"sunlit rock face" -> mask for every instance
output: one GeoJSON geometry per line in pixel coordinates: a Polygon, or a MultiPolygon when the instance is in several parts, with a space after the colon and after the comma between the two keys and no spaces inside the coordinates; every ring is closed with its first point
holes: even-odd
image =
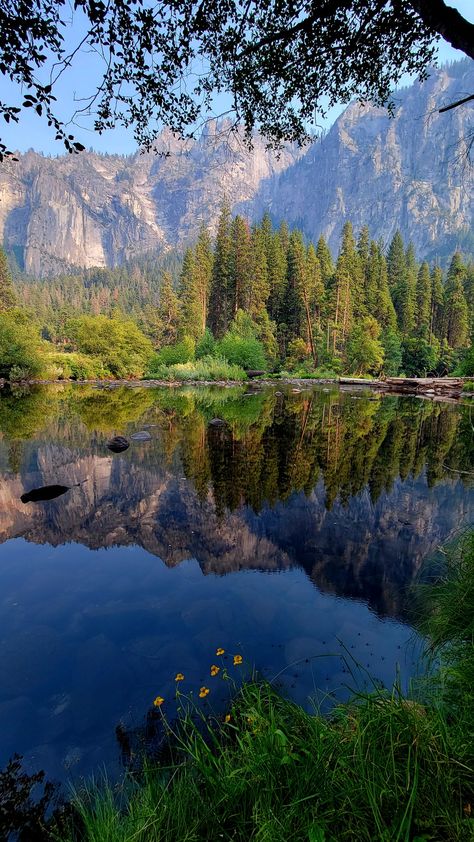
{"type": "MultiPolygon", "coordinates": [[[[367,223],[373,237],[388,243],[398,227],[405,239],[412,241],[420,258],[437,256],[444,251],[454,250],[458,244],[457,235],[472,228],[474,217],[474,173],[469,164],[468,147],[473,138],[474,126],[472,103],[440,115],[439,108],[458,99],[474,89],[474,62],[466,60],[441,69],[433,69],[427,81],[396,92],[394,117],[390,118],[385,109],[354,103],[349,106],[322,140],[314,145],[274,183],[270,203],[271,215],[303,228],[308,237],[317,239],[322,232],[334,250],[338,248],[342,226],[347,219],[357,228],[367,223]]],[[[249,210],[254,213],[261,208],[258,197],[249,210]]]]}
{"type": "Polygon", "coordinates": [[[472,225],[474,206],[473,173],[467,164],[467,146],[474,130],[470,105],[439,115],[438,108],[474,89],[474,62],[466,60],[432,72],[428,80],[395,93],[395,118],[390,119],[386,110],[366,105],[350,104],[325,137],[304,151],[286,147],[279,156],[267,149],[265,141],[257,135],[251,152],[245,145],[242,135],[231,136],[228,123],[210,122],[199,140],[180,142],[167,130],[157,140],[158,155],[108,156],[89,152],[50,158],[29,151],[17,162],[4,163],[0,171],[0,241],[13,252],[29,274],[46,277],[72,267],[116,266],[135,256],[191,242],[204,222],[214,234],[221,202],[226,197],[233,209],[257,220],[267,208],[276,222],[285,219],[316,240],[322,232],[334,250],[338,247],[341,229],[347,218],[357,227],[368,223],[373,237],[388,242],[397,228],[415,245],[419,257],[435,257],[453,250],[472,225]]]}
{"type": "Polygon", "coordinates": [[[212,122],[198,141],[179,142],[168,130],[163,132],[157,142],[158,154],[137,154],[132,156],[104,155],[87,152],[77,156],[68,155],[51,159],[32,152],[20,156],[19,162],[6,162],[0,172],[0,242],[13,251],[27,272],[36,276],[47,276],[71,267],[102,267],[119,265],[134,256],[194,240],[203,222],[214,233],[221,203],[225,197],[233,204],[251,200],[257,190],[296,160],[300,153],[295,149],[287,149],[278,157],[266,149],[264,140],[256,136],[251,152],[245,145],[240,135],[231,136],[228,125],[212,122]]]}

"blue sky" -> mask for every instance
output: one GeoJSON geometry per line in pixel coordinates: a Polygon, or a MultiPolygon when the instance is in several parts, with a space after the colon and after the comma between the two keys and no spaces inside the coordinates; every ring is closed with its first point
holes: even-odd
{"type": "MultiPolygon", "coordinates": [[[[59,115],[65,120],[69,119],[74,111],[80,104],[77,100],[94,90],[99,70],[97,59],[90,53],[83,52],[78,54],[73,66],[60,80],[57,90],[59,115]]],[[[54,140],[54,132],[30,109],[23,112],[19,125],[2,125],[1,137],[8,147],[22,152],[30,148],[52,155],[63,154],[63,146],[54,140]]],[[[103,152],[126,154],[136,152],[136,144],[131,130],[127,130],[120,127],[98,136],[92,129],[92,118],[81,117],[71,128],[71,133],[88,148],[103,152]]],[[[0,100],[13,104],[21,104],[21,91],[5,79],[0,76],[0,100]]],[[[450,4],[456,7],[468,19],[474,22],[474,0],[450,0],[450,4]]],[[[439,48],[439,60],[444,63],[464,56],[442,41],[439,48]]],[[[324,123],[327,128],[341,112],[343,107],[334,107],[324,123]]],[[[225,110],[227,104],[223,98],[215,103],[217,108],[225,110]]],[[[75,44],[80,33],[76,24],[73,32],[75,44]]]]}

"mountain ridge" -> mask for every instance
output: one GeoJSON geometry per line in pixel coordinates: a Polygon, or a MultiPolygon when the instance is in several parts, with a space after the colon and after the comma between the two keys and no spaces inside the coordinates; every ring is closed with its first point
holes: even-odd
{"type": "Polygon", "coordinates": [[[0,239],[27,274],[45,277],[73,268],[119,265],[146,252],[161,251],[193,241],[202,223],[215,232],[221,200],[226,197],[234,210],[256,220],[268,209],[276,223],[285,219],[290,225],[300,227],[310,240],[324,234],[335,252],[344,222],[349,218],[357,228],[368,223],[373,237],[387,244],[397,229],[414,242],[419,258],[435,257],[448,248],[452,249],[474,229],[474,177],[467,161],[467,139],[472,131],[472,107],[466,106],[440,116],[437,109],[474,86],[474,61],[465,60],[433,70],[427,82],[410,85],[394,94],[398,104],[393,119],[384,109],[352,102],[322,139],[315,141],[306,151],[287,146],[279,157],[267,148],[264,139],[256,135],[252,152],[245,147],[242,135],[230,136],[225,125],[212,120],[198,141],[179,141],[166,129],[157,140],[161,155],[135,153],[131,156],[103,155],[93,152],[50,159],[32,150],[19,157],[19,161],[5,163],[0,171],[0,239]]]}

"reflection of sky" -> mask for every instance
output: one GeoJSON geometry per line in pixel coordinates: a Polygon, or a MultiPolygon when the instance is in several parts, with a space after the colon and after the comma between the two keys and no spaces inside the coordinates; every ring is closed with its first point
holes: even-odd
{"type": "MultiPolygon", "coordinates": [[[[61,78],[58,87],[58,113],[65,121],[69,120],[76,109],[83,106],[81,99],[90,94],[96,84],[101,65],[98,57],[91,52],[80,51],[76,57],[73,65],[61,78]]],[[[50,154],[61,154],[63,150],[62,145],[54,141],[54,132],[47,127],[46,122],[37,117],[31,108],[22,113],[21,124],[2,125],[2,137],[9,147],[23,151],[32,148],[50,154]]],[[[137,150],[131,129],[117,128],[106,132],[101,136],[95,135],[92,129],[92,119],[81,117],[74,126],[74,134],[87,148],[91,146],[98,151],[112,153],[129,154],[137,150]]],[[[19,89],[4,78],[0,76],[0,100],[15,104],[21,102],[19,89]]],[[[445,63],[464,56],[442,40],[439,50],[439,60],[445,63]]],[[[466,18],[474,21],[474,8],[472,0],[451,0],[450,5],[455,6],[466,18]]],[[[67,34],[66,44],[72,50],[80,40],[81,32],[80,21],[67,34]]],[[[215,114],[219,114],[229,109],[229,97],[221,95],[215,99],[215,114]]],[[[328,128],[343,108],[336,106],[329,113],[326,119],[321,121],[321,125],[328,128]]]]}
{"type": "Polygon", "coordinates": [[[105,762],[113,774],[119,754],[113,731],[120,720],[128,729],[140,724],[157,693],[165,697],[168,716],[174,714],[174,674],[181,670],[186,676],[181,691],[195,690],[204,684],[211,688],[209,708],[221,711],[229,692],[228,682],[209,676],[209,665],[220,662],[215,653],[217,646],[243,655],[245,666],[237,669],[224,659],[232,678],[247,675],[252,667],[271,678],[278,674],[282,688],[298,701],[308,705],[308,694],[336,692],[342,697],[357,679],[363,687],[367,669],[373,678],[391,684],[398,664],[406,677],[415,662],[411,629],[394,621],[378,619],[364,604],[320,593],[300,569],[272,575],[256,572],[242,572],[224,577],[203,576],[198,564],[192,559],[171,570],[139,547],[91,551],[73,543],[56,548],[27,544],[21,539],[0,546],[0,670],[0,768],[14,750],[24,754],[28,767],[44,767],[50,777],[64,778],[69,774],[89,773],[105,762]],[[346,663],[339,655],[345,646],[346,663]]]}
{"type": "Polygon", "coordinates": [[[463,525],[474,520],[474,489],[457,478],[456,467],[469,468],[470,454],[464,446],[465,409],[394,398],[357,400],[343,393],[337,403],[319,389],[311,396],[290,393],[275,406],[272,390],[239,402],[240,391],[225,393],[188,391],[173,396],[168,390],[123,390],[102,397],[86,387],[34,391],[26,404],[22,426],[17,405],[6,402],[2,418],[4,439],[0,441],[0,692],[0,769],[13,751],[23,753],[32,768],[43,767],[53,778],[92,772],[103,763],[115,773],[119,754],[114,729],[120,721],[128,731],[140,728],[156,694],[165,696],[168,715],[174,716],[174,676],[179,670],[187,675],[183,690],[211,686],[210,705],[219,712],[228,698],[229,684],[208,674],[218,646],[243,655],[245,666],[230,675],[249,675],[251,669],[280,682],[283,691],[306,706],[314,693],[325,706],[332,692],[343,698],[348,686],[363,686],[369,675],[391,687],[399,663],[405,681],[417,663],[410,627],[388,617],[406,617],[406,596],[425,557],[463,525]],[[328,465],[303,493],[298,470],[291,480],[287,472],[317,456],[326,461],[331,434],[328,406],[341,422],[342,444],[337,452],[338,478],[328,465]],[[152,441],[133,444],[124,454],[111,455],[97,429],[108,405],[108,423],[129,435],[147,420],[152,441]],[[22,493],[54,482],[72,486],[63,496],[47,502],[22,504],[22,493]],[[58,416],[40,417],[48,395],[66,398],[58,416]],[[10,436],[34,429],[34,419],[41,429],[16,454],[10,436]],[[227,432],[204,431],[215,412],[216,402],[228,424],[227,432]],[[191,478],[204,462],[212,466],[199,497],[191,478]],[[192,447],[199,411],[204,413],[197,452],[192,447]],[[437,471],[435,453],[442,454],[454,472],[437,471]],[[311,405],[305,442],[301,439],[302,412],[311,405]],[[409,459],[401,458],[393,426],[408,450],[409,459]],[[263,491],[255,509],[250,505],[255,491],[263,491]],[[370,437],[376,435],[377,453],[370,451],[370,437]]]}

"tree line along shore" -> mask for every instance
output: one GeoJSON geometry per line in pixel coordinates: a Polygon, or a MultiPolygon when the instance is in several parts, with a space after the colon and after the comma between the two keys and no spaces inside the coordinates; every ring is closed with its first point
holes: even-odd
{"type": "Polygon", "coordinates": [[[228,205],[223,204],[214,240],[203,226],[195,244],[185,250],[155,257],[149,256],[117,269],[99,269],[37,281],[23,276],[13,265],[13,276],[5,253],[0,253],[0,376],[9,379],[64,379],[151,378],[159,380],[242,380],[248,370],[298,377],[418,377],[474,374],[473,332],[474,294],[474,262],[455,251],[446,268],[417,261],[414,250],[397,232],[387,248],[371,239],[366,225],[355,236],[351,223],[344,224],[339,252],[335,260],[322,236],[316,244],[306,242],[301,232],[284,224],[275,229],[268,214],[252,227],[242,216],[232,216],[228,205]]]}

